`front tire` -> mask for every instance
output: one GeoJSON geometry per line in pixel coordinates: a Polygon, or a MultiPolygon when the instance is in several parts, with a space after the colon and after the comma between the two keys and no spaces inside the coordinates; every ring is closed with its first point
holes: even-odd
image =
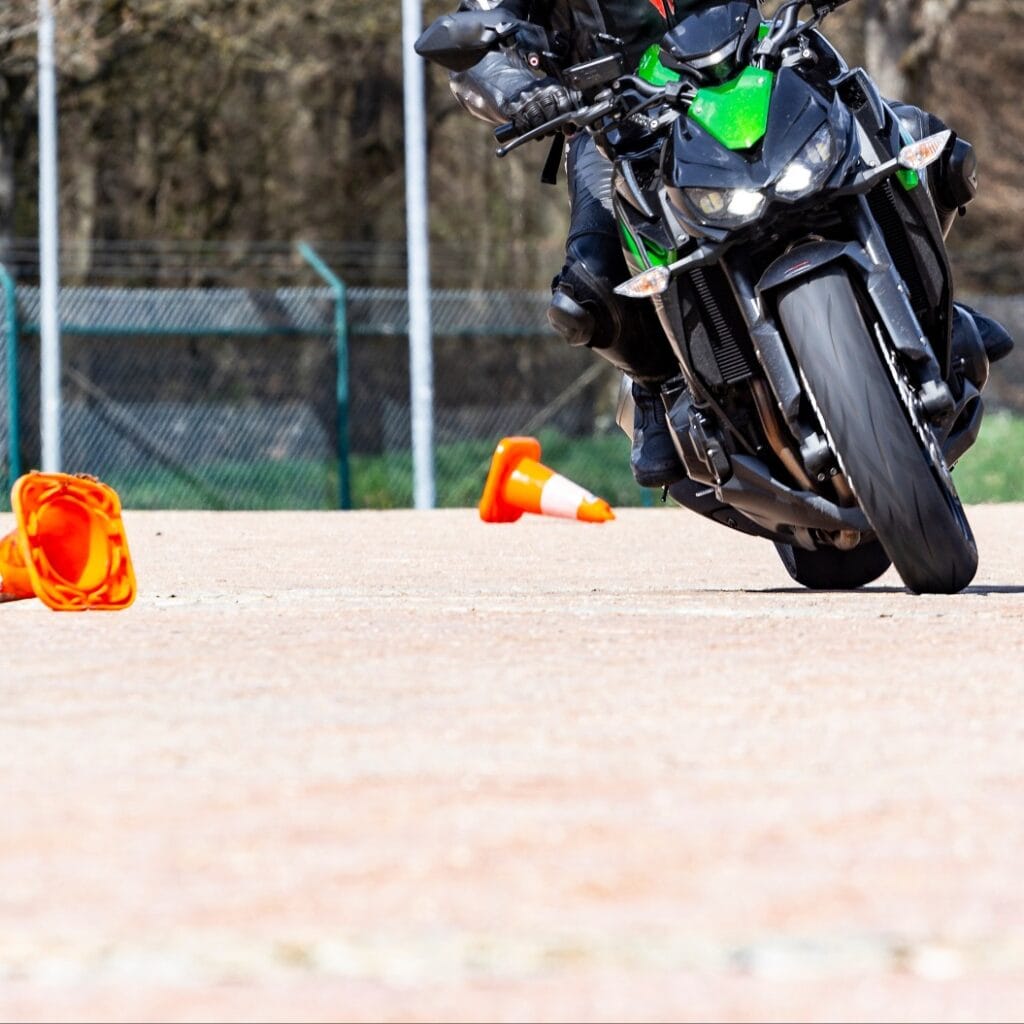
{"type": "Polygon", "coordinates": [[[861,507],[885,551],[909,589],[919,593],[956,593],[968,585],[977,570],[977,552],[973,535],[936,443],[916,408],[908,408],[868,329],[847,274],[834,265],[806,279],[779,297],[779,315],[809,395],[839,463],[861,507]]]}

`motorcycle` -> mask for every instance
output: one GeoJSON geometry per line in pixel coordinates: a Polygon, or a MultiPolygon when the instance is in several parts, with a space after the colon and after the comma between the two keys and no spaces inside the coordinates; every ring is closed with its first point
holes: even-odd
{"type": "MultiPolygon", "coordinates": [[[[628,71],[622,41],[602,36],[603,55],[563,68],[558,38],[501,10],[463,11],[436,19],[415,44],[419,54],[453,71],[466,70],[499,46],[514,48],[532,69],[557,76],[575,98],[574,109],[522,135],[509,124],[496,129],[499,155],[562,130],[588,131],[615,166],[613,204],[631,277],[615,289],[620,295],[652,303],[679,364],[679,377],[661,389],[669,423],[687,478],[666,488],[673,501],[727,527],[772,541],[792,579],[809,588],[849,589],[866,585],[892,565],[915,593],[958,593],[976,573],[978,549],[949,471],[978,435],[988,363],[978,333],[967,324],[954,350],[951,275],[929,170],[941,156],[953,167],[953,206],[963,208],[976,191],[971,148],[947,131],[914,140],[864,69],[850,68],[817,28],[824,17],[849,0],[786,0],[770,18],[744,3],[727,2],[686,15],[628,71]]],[[[618,423],[631,434],[633,417],[628,378],[622,381],[618,423]]]]}

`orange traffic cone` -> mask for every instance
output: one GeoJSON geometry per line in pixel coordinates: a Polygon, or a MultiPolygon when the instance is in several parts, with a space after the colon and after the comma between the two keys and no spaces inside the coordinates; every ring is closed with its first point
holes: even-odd
{"type": "Polygon", "coordinates": [[[530,437],[506,437],[497,445],[479,506],[480,518],[487,522],[513,522],[519,519],[524,511],[590,522],[602,522],[614,519],[614,514],[608,503],[540,463],[541,445],[537,439],[530,437]]]}
{"type": "Polygon", "coordinates": [[[119,498],[112,488],[88,476],[33,472],[18,478],[12,490],[12,506],[16,519],[16,529],[0,540],[0,601],[37,596],[53,610],[124,609],[134,601],[136,585],[122,520],[119,498]]]}

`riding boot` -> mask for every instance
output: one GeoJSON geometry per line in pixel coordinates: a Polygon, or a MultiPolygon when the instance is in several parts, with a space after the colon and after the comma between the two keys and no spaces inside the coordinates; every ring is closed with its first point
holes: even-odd
{"type": "MultiPolygon", "coordinates": [[[[1014,348],[1014,340],[1005,328],[1001,324],[962,302],[954,303],[954,307],[957,312],[966,311],[973,319],[981,339],[989,363],[994,363],[1006,357],[1014,348]]],[[[956,328],[954,324],[954,335],[956,328]]]]}
{"type": "Polygon", "coordinates": [[[644,487],[665,486],[684,478],[685,472],[669,430],[664,406],[660,396],[660,385],[678,373],[678,366],[652,308],[646,304],[622,299],[612,293],[602,281],[589,273],[585,264],[579,262],[563,271],[556,284],[548,314],[549,322],[571,345],[589,347],[633,380],[632,391],[635,407],[630,465],[637,483],[644,487]]]}
{"type": "Polygon", "coordinates": [[[636,482],[643,487],[661,487],[668,486],[684,478],[686,473],[671,435],[664,404],[658,391],[634,381],[632,385],[632,393],[634,401],[634,421],[630,464],[636,482]]]}

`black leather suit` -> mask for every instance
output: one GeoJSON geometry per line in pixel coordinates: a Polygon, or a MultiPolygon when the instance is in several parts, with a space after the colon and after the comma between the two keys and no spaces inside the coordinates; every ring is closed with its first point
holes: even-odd
{"type": "MultiPolygon", "coordinates": [[[[677,374],[678,367],[650,304],[632,302],[614,295],[612,289],[628,275],[611,206],[612,164],[599,153],[590,135],[580,133],[569,139],[566,161],[570,207],[570,225],[564,266],[552,283],[554,298],[548,319],[570,344],[588,345],[635,379],[653,386],[677,374]],[[582,320],[568,313],[574,305],[585,310],[582,320]]],[[[648,0],[507,0],[501,6],[517,16],[559,33],[568,42],[567,64],[578,63],[600,55],[595,38],[602,32],[625,41],[627,62],[635,66],[646,47],[660,40],[686,7],[693,6],[695,0],[659,0],[658,6],[648,0]]],[[[492,52],[469,71],[451,75],[452,92],[469,113],[494,125],[506,122],[511,103],[525,91],[537,86],[539,78],[513,56],[492,52]]],[[[485,0],[463,0],[462,9],[496,6],[485,0]]]]}

